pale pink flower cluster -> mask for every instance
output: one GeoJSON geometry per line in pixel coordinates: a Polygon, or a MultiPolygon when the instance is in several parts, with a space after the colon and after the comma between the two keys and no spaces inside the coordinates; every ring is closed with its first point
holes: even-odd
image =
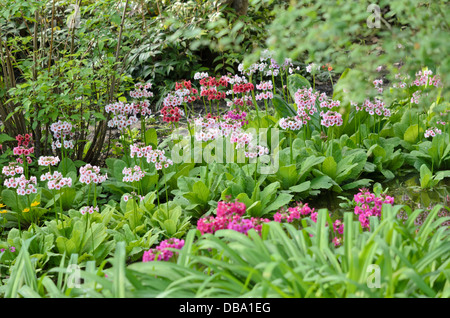
{"type": "Polygon", "coordinates": [[[251,106],[253,102],[252,101],[252,97],[248,95],[245,95],[241,97],[236,97],[232,100],[227,101],[227,106],[231,108],[232,107],[235,105],[243,107],[244,105],[247,106],[251,106]]]}
{"type": "Polygon", "coordinates": [[[230,136],[230,142],[232,143],[236,143],[236,149],[243,148],[245,148],[245,145],[249,144],[252,140],[253,139],[253,135],[249,133],[241,131],[233,131],[230,136]]]}
{"type": "Polygon", "coordinates": [[[99,212],[99,208],[98,206],[92,207],[94,206],[85,206],[81,208],[80,211],[81,214],[84,215],[87,213],[92,214],[95,212],[99,212]]]}
{"type": "Polygon", "coordinates": [[[10,162],[8,166],[4,166],[2,169],[2,173],[6,176],[12,177],[17,174],[23,174],[24,170],[25,169],[21,166],[20,166],[15,162],[10,162]]]}
{"type": "Polygon", "coordinates": [[[256,85],[257,90],[265,91],[274,89],[273,88],[272,82],[270,79],[269,81],[265,81],[261,82],[260,83],[256,85]]]}
{"type": "Polygon", "coordinates": [[[133,158],[136,156],[138,158],[146,157],[150,154],[151,154],[153,150],[152,149],[152,145],[139,147],[139,144],[134,144],[130,146],[130,157],[133,158]]]}
{"type": "Polygon", "coordinates": [[[228,83],[232,85],[237,84],[243,84],[248,82],[248,79],[244,76],[240,76],[237,74],[233,76],[230,76],[228,79],[228,83]]]}
{"type": "Polygon", "coordinates": [[[48,181],[47,186],[48,184],[48,189],[53,190],[51,189],[59,190],[65,186],[71,187],[72,185],[72,179],[69,177],[64,178],[62,174],[58,171],[54,171],[53,174],[49,172],[40,176],[40,180],[43,181],[48,181]]]}
{"type": "Polygon", "coordinates": [[[381,79],[377,79],[373,81],[373,83],[378,92],[381,93],[383,92],[383,86],[382,88],[383,83],[383,80],[381,79]]]}
{"type": "Polygon", "coordinates": [[[50,126],[50,130],[51,130],[55,139],[56,140],[52,142],[52,147],[53,151],[62,147],[62,145],[63,145],[65,149],[73,149],[74,147],[74,141],[67,138],[71,138],[76,134],[71,130],[73,129],[73,125],[69,122],[65,121],[61,121],[59,120],[58,122],[54,123],[50,126]],[[63,144],[61,143],[61,139],[63,140],[63,144]]]}
{"type": "Polygon", "coordinates": [[[406,88],[407,86],[407,85],[404,81],[411,79],[409,78],[411,77],[407,74],[406,76],[401,74],[402,73],[398,73],[394,76],[396,80],[399,80],[399,82],[393,84],[393,88],[406,88]]]}
{"type": "MultiPolygon", "coordinates": [[[[258,63],[251,64],[248,68],[244,68],[243,62],[238,65],[238,70],[241,74],[249,76],[257,72],[260,68],[260,64],[258,63]]],[[[263,70],[265,66],[266,65],[263,65],[263,70]]]]}
{"type": "Polygon", "coordinates": [[[20,177],[16,178],[13,177],[8,179],[5,179],[4,184],[7,188],[16,188],[16,191],[18,195],[27,195],[33,193],[37,193],[36,184],[37,186],[37,179],[35,176],[31,176],[29,180],[27,180],[23,173],[20,177]]]}
{"type": "Polygon", "coordinates": [[[139,181],[145,176],[145,172],[143,171],[142,170],[140,166],[136,165],[134,167],[130,168],[125,167],[122,172],[122,173],[124,176],[122,181],[125,182],[132,182],[139,181]]]}
{"type": "Polygon", "coordinates": [[[138,122],[138,118],[135,116],[130,116],[128,119],[127,116],[119,114],[120,115],[117,115],[110,120],[108,122],[108,127],[117,127],[117,129],[121,130],[132,125],[137,122],[138,122]]]}
{"type": "Polygon", "coordinates": [[[215,128],[217,123],[217,122],[214,118],[198,117],[196,118],[194,118],[194,125],[199,128],[201,129],[204,128],[206,129],[211,128],[215,128]]]}
{"type": "Polygon", "coordinates": [[[320,69],[320,65],[318,65],[314,63],[310,63],[310,64],[306,66],[306,70],[308,73],[312,73],[316,71],[319,71],[320,69]]]}
{"type": "Polygon", "coordinates": [[[50,130],[51,130],[55,139],[61,139],[61,136],[64,140],[67,137],[72,137],[74,136],[74,132],[72,131],[73,127],[71,123],[70,122],[58,120],[58,122],[54,123],[50,126],[50,130]]]}
{"type": "Polygon", "coordinates": [[[133,108],[133,112],[131,113],[135,116],[139,114],[139,115],[144,116],[148,116],[152,114],[152,112],[150,108],[150,103],[147,101],[140,101],[137,103],[132,103],[131,105],[133,108]]]}
{"type": "Polygon", "coordinates": [[[198,80],[209,77],[208,73],[204,72],[198,72],[194,74],[194,79],[197,80],[198,80]]]}
{"type": "Polygon", "coordinates": [[[136,111],[135,107],[139,107],[139,104],[131,104],[123,103],[122,100],[114,103],[106,105],[104,110],[108,113],[112,113],[114,116],[112,119],[108,121],[108,127],[116,127],[120,130],[132,125],[137,122],[138,122],[138,118],[136,116],[136,111]]]}
{"type": "Polygon", "coordinates": [[[173,161],[165,156],[165,151],[163,150],[156,149],[151,151],[151,153],[147,155],[147,162],[150,163],[150,162],[155,164],[156,171],[157,170],[161,170],[164,166],[164,168],[168,168],[171,165],[173,165],[173,161]]]}
{"type": "MultiPolygon", "coordinates": [[[[74,147],[74,141],[72,140],[63,140],[64,148],[67,149],[73,149],[74,147]]],[[[59,139],[58,139],[52,142],[52,148],[55,152],[55,150],[61,148],[61,144],[62,145],[59,139]]]]}
{"type": "Polygon", "coordinates": [[[279,125],[282,129],[289,130],[287,129],[295,131],[296,130],[300,130],[303,125],[303,123],[302,119],[298,116],[295,116],[291,117],[281,118],[279,121],[279,125]]]}
{"type": "Polygon", "coordinates": [[[370,101],[370,99],[366,99],[361,107],[357,106],[356,105],[356,110],[359,111],[363,111],[363,110],[372,115],[377,114],[375,115],[381,116],[390,117],[391,113],[389,109],[385,107],[385,104],[381,99],[375,98],[374,102],[370,101]]]}
{"type": "Polygon", "coordinates": [[[321,125],[325,126],[326,127],[337,126],[341,126],[343,123],[342,115],[339,112],[330,110],[326,112],[327,113],[321,112],[320,114],[322,118],[321,121],[321,125]]]}
{"type": "Polygon", "coordinates": [[[48,166],[52,165],[53,166],[57,165],[60,161],[59,157],[49,156],[40,156],[38,160],[38,165],[41,166],[48,166]]]}
{"type": "Polygon", "coordinates": [[[266,147],[258,145],[254,146],[254,148],[251,144],[249,147],[249,151],[245,151],[245,157],[250,158],[256,158],[256,157],[265,155],[269,153],[269,149],[266,147]]]}
{"type": "Polygon", "coordinates": [[[136,83],[135,85],[135,89],[134,91],[130,91],[130,97],[139,99],[140,98],[150,98],[154,96],[154,94],[150,91],[148,90],[152,88],[152,84],[149,82],[144,85],[141,83],[136,83]]]}
{"type": "Polygon", "coordinates": [[[91,164],[87,164],[84,166],[80,167],[79,172],[80,172],[80,176],[79,181],[82,183],[89,184],[93,183],[97,184],[106,181],[108,177],[107,174],[103,175],[100,174],[100,168],[97,166],[92,166],[91,164]]]}
{"type": "Polygon", "coordinates": [[[326,94],[327,93],[321,93],[318,99],[320,104],[319,104],[321,108],[326,108],[331,109],[335,107],[339,107],[340,106],[340,102],[339,100],[335,100],[337,101],[328,98],[326,94]]]}
{"type": "MultiPolygon", "coordinates": [[[[296,92],[294,96],[295,102],[297,106],[297,113],[299,117],[303,120],[303,124],[306,124],[311,118],[310,116],[317,112],[316,101],[319,97],[319,93],[313,91],[313,88],[309,88],[303,87],[305,88],[300,89],[296,92]]],[[[322,96],[322,101],[324,101],[324,97],[322,96]]]]}
{"type": "Polygon", "coordinates": [[[256,94],[255,99],[258,100],[262,100],[273,99],[273,92],[271,91],[266,91],[256,94]]]}
{"type": "Polygon", "coordinates": [[[131,195],[125,194],[123,196],[123,200],[126,202],[130,199],[134,197],[138,197],[140,200],[141,201],[146,197],[142,195],[138,195],[135,191],[131,192],[131,195]]]}
{"type": "Polygon", "coordinates": [[[414,92],[411,98],[410,102],[415,104],[419,104],[420,99],[421,95],[421,91],[419,90],[418,90],[414,92]]]}
{"type": "Polygon", "coordinates": [[[195,127],[195,136],[196,140],[201,141],[209,141],[214,140],[220,137],[228,137],[231,133],[241,131],[242,126],[247,123],[246,116],[247,116],[246,112],[242,112],[234,110],[224,115],[221,120],[207,117],[205,118],[201,117],[194,119],[195,127]]]}
{"type": "Polygon", "coordinates": [[[423,86],[427,85],[434,86],[438,87],[441,83],[440,81],[440,77],[435,75],[436,76],[431,77],[433,73],[431,70],[426,70],[422,71],[419,71],[415,74],[416,76],[415,80],[413,81],[412,85],[417,86],[423,86]]]}
{"type": "Polygon", "coordinates": [[[205,131],[203,130],[196,131],[194,134],[195,139],[198,141],[206,142],[214,140],[223,136],[222,131],[222,130],[218,128],[214,128],[210,127],[211,128],[207,128],[205,131]]]}
{"type": "Polygon", "coordinates": [[[434,136],[438,135],[442,134],[442,130],[436,127],[432,127],[432,128],[427,129],[424,134],[425,138],[432,137],[436,137],[434,136]]]}
{"type": "Polygon", "coordinates": [[[183,100],[184,100],[183,96],[179,96],[178,94],[174,94],[170,93],[164,98],[163,103],[163,105],[169,107],[177,107],[183,104],[183,100]]]}

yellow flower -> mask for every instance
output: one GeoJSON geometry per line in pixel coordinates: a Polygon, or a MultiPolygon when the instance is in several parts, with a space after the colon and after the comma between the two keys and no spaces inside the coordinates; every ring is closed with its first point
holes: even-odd
{"type": "Polygon", "coordinates": [[[26,208],[21,211],[23,212],[28,212],[31,210],[28,208],[26,208]]]}
{"type": "Polygon", "coordinates": [[[0,213],[7,213],[9,211],[5,210],[0,210],[0,213]]]}
{"type": "Polygon", "coordinates": [[[31,207],[35,207],[39,205],[41,203],[39,202],[35,201],[31,203],[31,207]]]}
{"type": "Polygon", "coordinates": [[[5,204],[0,203],[0,208],[2,208],[6,206],[5,204]]]}

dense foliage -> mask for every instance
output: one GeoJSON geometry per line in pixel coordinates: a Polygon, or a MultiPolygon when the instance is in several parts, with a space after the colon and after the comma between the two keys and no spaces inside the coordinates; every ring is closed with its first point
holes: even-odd
{"type": "Polygon", "coordinates": [[[449,297],[450,271],[450,188],[450,111],[448,99],[448,53],[446,12],[442,3],[381,1],[375,9],[366,0],[355,3],[330,1],[252,1],[243,10],[239,1],[76,1],[0,1],[0,121],[0,196],[0,296],[8,297],[449,297]],[[414,202],[398,189],[421,195],[414,202]],[[376,13],[379,7],[382,18],[378,27],[376,13]],[[330,204],[333,197],[340,205],[330,204]]]}

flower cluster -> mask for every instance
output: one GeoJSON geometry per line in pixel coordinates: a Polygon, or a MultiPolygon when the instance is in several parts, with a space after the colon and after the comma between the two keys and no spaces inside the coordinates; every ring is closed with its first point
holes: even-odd
{"type": "Polygon", "coordinates": [[[234,148],[238,149],[242,148],[245,149],[245,145],[248,145],[253,139],[253,135],[249,133],[241,131],[233,131],[230,136],[230,142],[232,143],[236,143],[236,147],[234,148]]]}
{"type": "Polygon", "coordinates": [[[19,164],[15,162],[11,162],[8,166],[4,166],[2,169],[2,173],[6,176],[12,177],[17,174],[23,174],[24,170],[24,168],[23,167],[18,165],[19,164]]]}
{"type": "MultiPolygon", "coordinates": [[[[25,156],[28,164],[31,164],[32,160],[29,156],[34,153],[34,147],[29,147],[31,142],[32,134],[26,134],[23,136],[20,134],[15,137],[18,143],[18,145],[13,150],[13,154],[17,156],[25,156]]],[[[22,158],[18,158],[16,159],[18,163],[23,164],[23,160],[22,158]]]]}
{"type": "Polygon", "coordinates": [[[152,151],[152,147],[151,145],[147,146],[142,145],[138,143],[137,143],[130,146],[130,157],[133,158],[136,156],[138,158],[147,157],[152,151]]]}
{"type": "Polygon", "coordinates": [[[257,100],[264,100],[271,99],[273,98],[273,94],[272,89],[273,91],[273,86],[272,81],[268,80],[270,81],[265,81],[260,83],[256,85],[257,90],[262,91],[256,95],[255,98],[257,100]]]}
{"type": "Polygon", "coordinates": [[[246,208],[245,204],[237,201],[233,202],[223,201],[219,201],[216,213],[216,217],[211,216],[199,219],[197,223],[197,228],[202,234],[215,232],[222,229],[232,229],[240,232],[246,234],[251,228],[255,229],[260,234],[262,223],[269,222],[269,219],[257,218],[243,219],[242,216],[246,213],[246,208]]]}
{"type": "MultiPolygon", "coordinates": [[[[73,149],[74,147],[74,141],[72,140],[64,140],[63,143],[63,147],[66,149],[73,149]]],[[[52,148],[55,152],[55,150],[61,148],[62,143],[58,140],[56,140],[52,142],[52,148]]]]}
{"type": "Polygon", "coordinates": [[[175,85],[175,90],[178,91],[182,92],[184,102],[193,102],[201,97],[199,96],[198,95],[198,91],[196,88],[192,87],[191,81],[184,81],[180,83],[176,82],[175,85]]]}
{"type": "Polygon", "coordinates": [[[312,73],[316,71],[319,71],[320,69],[320,65],[318,65],[314,63],[310,63],[310,64],[306,66],[306,70],[308,73],[312,73]]]}
{"type": "MultiPolygon", "coordinates": [[[[9,249],[10,252],[13,253],[17,250],[16,249],[14,246],[10,246],[9,249]]],[[[0,253],[2,253],[6,251],[5,247],[4,249],[3,247],[1,250],[0,248],[0,253]]]]}
{"type": "Polygon", "coordinates": [[[122,130],[132,125],[138,121],[138,117],[137,119],[135,112],[139,111],[140,104],[130,104],[124,103],[121,101],[116,102],[105,106],[105,112],[113,114],[113,118],[108,121],[108,127],[117,127],[117,129],[122,130]]]}
{"type": "Polygon", "coordinates": [[[370,192],[366,189],[360,189],[360,192],[354,195],[354,200],[357,204],[354,209],[354,213],[359,216],[359,220],[363,228],[370,228],[370,224],[369,217],[374,216],[380,217],[383,204],[394,204],[394,198],[385,194],[381,194],[378,198],[375,194],[370,192]]]}
{"type": "Polygon", "coordinates": [[[36,184],[37,186],[37,179],[35,176],[31,176],[29,180],[27,180],[23,173],[20,177],[16,178],[13,177],[5,180],[4,185],[8,188],[16,188],[17,194],[20,195],[27,195],[33,193],[37,193],[36,184]]]}
{"type": "Polygon", "coordinates": [[[366,99],[361,107],[357,106],[356,105],[356,110],[359,111],[365,111],[371,115],[377,114],[375,115],[381,116],[390,117],[391,113],[389,109],[385,107],[385,103],[380,99],[379,98],[375,98],[374,102],[370,101],[370,99],[366,99]]]}
{"type": "Polygon", "coordinates": [[[294,95],[295,102],[297,106],[297,112],[298,116],[302,119],[304,125],[308,122],[311,118],[310,116],[317,112],[316,101],[319,97],[319,92],[314,92],[312,88],[308,88],[304,87],[304,88],[298,90],[294,95]]]}
{"type": "Polygon", "coordinates": [[[70,122],[58,120],[59,121],[54,123],[50,126],[50,130],[51,130],[55,139],[52,143],[52,148],[54,151],[58,148],[64,147],[66,149],[74,149],[74,144],[73,140],[68,138],[72,138],[76,134],[71,130],[73,130],[73,126],[70,122]]]}
{"type": "MultiPolygon", "coordinates": [[[[171,238],[163,241],[155,248],[149,250],[144,252],[142,260],[144,262],[154,261],[155,259],[160,260],[166,261],[170,260],[175,253],[171,249],[181,250],[185,244],[184,240],[175,238],[171,238]]],[[[179,253],[175,251],[176,255],[179,253]]]]}
{"type": "Polygon", "coordinates": [[[414,92],[411,98],[410,102],[415,104],[419,104],[420,99],[421,95],[421,90],[418,90],[414,92]]]}
{"type": "Polygon", "coordinates": [[[173,165],[173,161],[165,156],[165,151],[163,150],[156,149],[154,150],[153,150],[148,154],[146,158],[148,163],[154,163],[155,165],[156,170],[161,170],[163,167],[168,169],[169,165],[173,165]]]}
{"type": "Polygon", "coordinates": [[[342,221],[338,219],[333,223],[333,230],[339,234],[341,234],[341,236],[344,232],[344,225],[342,221]]]}
{"type": "Polygon", "coordinates": [[[245,106],[249,106],[253,105],[253,102],[251,96],[245,95],[241,97],[236,97],[232,100],[227,101],[227,106],[231,108],[231,107],[235,106],[239,106],[243,107],[245,106]]]}
{"type": "Polygon", "coordinates": [[[130,97],[139,99],[140,98],[150,98],[154,96],[154,94],[150,91],[148,90],[152,88],[152,84],[149,82],[144,85],[141,83],[136,83],[135,86],[135,90],[129,92],[130,97]]]}
{"type": "Polygon", "coordinates": [[[269,153],[269,149],[266,147],[258,145],[254,146],[255,145],[250,145],[248,151],[245,151],[245,157],[250,158],[256,158],[256,157],[265,155],[269,153]]]}
{"type": "Polygon", "coordinates": [[[375,88],[376,88],[379,93],[382,93],[383,91],[383,86],[382,88],[383,82],[383,80],[381,79],[377,79],[373,81],[373,84],[375,88]]]}
{"type": "Polygon", "coordinates": [[[89,184],[93,183],[97,184],[106,181],[108,177],[107,174],[103,175],[100,174],[100,168],[97,166],[92,166],[91,164],[87,164],[84,166],[80,167],[79,172],[80,172],[80,176],[79,181],[82,183],[89,184]]]}
{"type": "Polygon", "coordinates": [[[415,75],[417,76],[411,85],[412,86],[423,86],[428,85],[437,87],[441,85],[440,77],[436,75],[432,77],[430,76],[434,73],[430,70],[426,70],[422,71],[418,71],[415,75]]]}
{"type": "Polygon", "coordinates": [[[72,132],[73,127],[71,123],[69,122],[58,120],[59,121],[52,124],[51,123],[50,129],[53,134],[54,139],[59,139],[63,138],[64,139],[68,137],[73,137],[74,135],[73,130],[72,132]]]}
{"type": "Polygon", "coordinates": [[[123,182],[132,182],[139,181],[145,176],[145,172],[143,171],[142,170],[140,166],[136,165],[134,167],[130,168],[125,167],[122,172],[123,176],[123,182]]]}
{"type": "Polygon", "coordinates": [[[124,193],[123,198],[124,202],[126,202],[131,198],[135,197],[140,199],[141,202],[145,197],[145,196],[137,194],[137,193],[133,191],[132,193],[131,191],[131,195],[125,194],[124,193]]]}
{"type": "Polygon", "coordinates": [[[303,125],[303,123],[302,119],[298,116],[295,116],[291,117],[281,118],[279,121],[279,125],[282,129],[289,130],[287,129],[295,131],[296,130],[300,130],[303,125]]]}
{"type": "Polygon", "coordinates": [[[320,114],[322,118],[321,121],[321,125],[325,126],[326,127],[330,127],[335,125],[337,126],[341,126],[343,123],[342,115],[339,112],[330,110],[326,112],[327,113],[321,112],[320,114]]]}
{"type": "Polygon", "coordinates": [[[53,166],[57,165],[60,161],[59,157],[47,156],[40,156],[38,160],[38,165],[41,166],[48,166],[52,165],[53,166]]]}
{"type": "Polygon", "coordinates": [[[183,114],[183,112],[180,108],[176,106],[171,106],[167,105],[162,108],[161,113],[163,116],[163,121],[168,123],[175,122],[179,122],[180,119],[183,114]]]}
{"type": "Polygon", "coordinates": [[[81,208],[80,211],[81,214],[84,215],[87,213],[92,214],[95,212],[99,212],[99,207],[97,206],[93,207],[95,206],[85,206],[81,208]]]}
{"type": "Polygon", "coordinates": [[[435,137],[437,135],[443,134],[442,133],[441,129],[440,129],[436,127],[432,127],[432,128],[427,129],[424,134],[425,139],[426,138],[431,137],[435,137]]]}
{"type": "Polygon", "coordinates": [[[194,79],[196,80],[200,80],[204,78],[209,77],[208,73],[204,72],[198,72],[194,74],[194,79]]]}
{"type": "Polygon", "coordinates": [[[233,92],[236,93],[244,93],[249,92],[254,90],[254,85],[251,83],[246,83],[242,84],[237,84],[233,85],[233,92]]]}
{"type": "Polygon", "coordinates": [[[343,240],[344,228],[344,223],[339,219],[338,219],[334,221],[333,226],[333,230],[335,234],[334,238],[332,239],[332,243],[333,243],[335,247],[340,247],[338,246],[342,245],[343,240]]]}
{"type": "Polygon", "coordinates": [[[43,181],[48,181],[48,189],[52,190],[53,189],[60,190],[62,187],[66,186],[71,187],[72,185],[72,179],[69,177],[64,178],[62,174],[58,171],[54,171],[53,174],[49,172],[40,176],[40,180],[43,181]]]}
{"type": "Polygon", "coordinates": [[[274,217],[274,221],[279,222],[284,222],[291,223],[299,219],[303,216],[307,216],[314,212],[314,207],[312,210],[308,205],[308,203],[303,204],[302,202],[298,202],[296,207],[288,207],[287,212],[285,209],[281,209],[275,213],[274,217]]]}

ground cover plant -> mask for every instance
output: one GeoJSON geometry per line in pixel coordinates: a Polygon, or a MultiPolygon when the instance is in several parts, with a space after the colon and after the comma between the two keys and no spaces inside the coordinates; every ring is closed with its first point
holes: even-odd
{"type": "Polygon", "coordinates": [[[427,1],[404,5],[397,1],[336,7],[329,1],[196,1],[14,1],[0,0],[0,69],[0,297],[25,297],[86,297],[269,298],[421,297],[448,298],[450,289],[450,188],[450,115],[448,87],[448,44],[443,34],[449,29],[445,5],[427,1]]]}

